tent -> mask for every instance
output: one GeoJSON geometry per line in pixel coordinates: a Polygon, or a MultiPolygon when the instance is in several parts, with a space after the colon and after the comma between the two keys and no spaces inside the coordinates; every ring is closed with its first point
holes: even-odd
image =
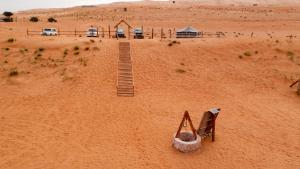
{"type": "Polygon", "coordinates": [[[176,38],[194,38],[198,37],[199,33],[200,32],[196,29],[191,27],[187,27],[176,31],[176,38]]]}

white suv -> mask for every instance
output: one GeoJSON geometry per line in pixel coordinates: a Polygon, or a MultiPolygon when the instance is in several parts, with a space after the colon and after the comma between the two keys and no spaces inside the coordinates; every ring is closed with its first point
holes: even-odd
{"type": "Polygon", "coordinates": [[[48,36],[56,36],[58,34],[56,29],[54,28],[44,28],[41,34],[41,35],[48,36]]]}
{"type": "Polygon", "coordinates": [[[87,37],[98,37],[98,32],[97,28],[92,27],[88,29],[87,33],[87,37]]]}

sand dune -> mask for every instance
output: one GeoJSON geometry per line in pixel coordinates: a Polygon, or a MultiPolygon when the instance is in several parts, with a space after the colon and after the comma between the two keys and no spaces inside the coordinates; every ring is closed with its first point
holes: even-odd
{"type": "MultiPolygon", "coordinates": [[[[37,168],[49,169],[64,168],[80,169],[103,168],[160,168],[164,169],[203,168],[268,168],[272,169],[299,168],[300,136],[299,97],[294,90],[288,87],[292,82],[300,77],[300,8],[295,6],[283,7],[254,7],[224,6],[218,3],[231,3],[236,1],[213,1],[214,6],[189,3],[173,5],[130,3],[99,6],[94,8],[76,8],[21,12],[16,15],[18,22],[12,23],[0,23],[0,169],[37,168]],[[185,110],[189,111],[194,125],[198,126],[203,112],[213,107],[220,107],[222,110],[217,120],[216,141],[212,143],[209,138],[202,142],[202,148],[198,151],[186,154],[178,152],[171,147],[172,136],[176,131],[185,110]],[[58,27],[62,30],[85,30],[91,25],[103,26],[107,30],[109,25],[114,26],[122,17],[135,27],[143,25],[145,30],[154,29],[157,36],[153,39],[137,40],[98,38],[67,36],[50,37],[26,36],[26,30],[40,30],[44,27],[58,27]],[[118,41],[130,41],[135,90],[135,97],[129,98],[117,97],[117,91],[118,41]],[[204,32],[222,31],[227,35],[223,38],[183,39],[160,39],[158,33],[162,27],[167,35],[167,29],[181,28],[190,25],[204,32]],[[37,23],[28,23],[28,18],[35,15],[43,20],[37,23]],[[50,15],[58,19],[58,23],[47,23],[46,20],[50,15]],[[10,38],[17,39],[13,42],[6,42],[10,38]],[[168,46],[173,40],[178,43],[168,46]]],[[[253,3],[272,2],[268,1],[246,1],[253,3]]]]}

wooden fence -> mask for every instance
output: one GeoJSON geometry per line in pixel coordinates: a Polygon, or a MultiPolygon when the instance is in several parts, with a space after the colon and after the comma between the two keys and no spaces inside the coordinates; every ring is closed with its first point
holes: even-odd
{"type": "MultiPolygon", "coordinates": [[[[163,39],[167,39],[176,38],[176,32],[175,28],[171,29],[162,29],[164,28],[156,29],[153,28],[145,30],[142,27],[144,36],[145,39],[152,39],[156,38],[163,39]]],[[[88,31],[80,30],[76,29],[72,30],[61,30],[59,27],[57,30],[57,36],[72,36],[79,37],[86,36],[88,35],[88,31]]],[[[116,31],[111,29],[109,25],[108,30],[103,29],[97,29],[97,37],[104,38],[117,38],[116,35],[116,31]]],[[[213,33],[209,32],[199,32],[199,34],[192,38],[220,38],[225,37],[225,33],[221,32],[217,32],[213,33]]],[[[31,30],[27,29],[27,33],[26,31],[27,36],[34,36],[38,35],[41,36],[43,31],[43,29],[39,30],[41,31],[35,30],[31,30]]],[[[131,31],[126,36],[126,38],[130,38],[128,39],[134,38],[134,33],[135,32],[131,31]]]]}

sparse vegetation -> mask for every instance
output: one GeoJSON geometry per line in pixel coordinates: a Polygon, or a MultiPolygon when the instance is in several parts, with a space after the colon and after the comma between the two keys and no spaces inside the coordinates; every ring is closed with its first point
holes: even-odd
{"type": "Polygon", "coordinates": [[[275,48],[275,51],[279,53],[282,53],[284,51],[278,48],[275,48]]]}
{"type": "Polygon", "coordinates": [[[84,66],[87,66],[87,60],[83,58],[79,58],[80,63],[84,66]]]}
{"type": "Polygon", "coordinates": [[[245,54],[243,55],[247,56],[251,56],[252,55],[250,51],[247,51],[243,53],[245,54]]]}
{"type": "Polygon", "coordinates": [[[12,43],[16,41],[14,38],[10,38],[6,41],[9,43],[12,43]]]}
{"type": "Polygon", "coordinates": [[[287,54],[287,56],[294,56],[294,53],[292,51],[288,51],[287,54]]]}
{"type": "Polygon", "coordinates": [[[39,18],[34,16],[32,16],[29,21],[32,22],[38,22],[39,20],[39,18]]]}
{"type": "Polygon", "coordinates": [[[13,18],[11,16],[15,15],[11,12],[6,11],[4,12],[3,13],[3,14],[6,18],[3,19],[4,22],[13,22],[13,18]]]}
{"type": "Polygon", "coordinates": [[[93,47],[93,50],[97,50],[96,51],[101,49],[97,48],[99,47],[93,47]]]}
{"type": "Polygon", "coordinates": [[[176,72],[179,73],[185,73],[186,71],[182,69],[176,69],[176,72]]]}
{"type": "Polygon", "coordinates": [[[38,48],[39,53],[40,52],[42,52],[46,49],[42,48],[38,48]]]}
{"type": "Polygon", "coordinates": [[[91,43],[95,43],[95,40],[91,39],[90,40],[91,43]]]}
{"type": "Polygon", "coordinates": [[[9,76],[13,77],[11,76],[17,76],[19,73],[17,69],[15,68],[14,68],[10,70],[9,75],[9,76]]]}
{"type": "Polygon", "coordinates": [[[88,47],[87,47],[83,50],[88,51],[91,49],[88,47]]]}
{"type": "Polygon", "coordinates": [[[48,22],[54,23],[52,22],[57,22],[57,20],[55,18],[51,17],[49,19],[48,17],[48,22]]]}
{"type": "Polygon", "coordinates": [[[79,55],[81,53],[78,51],[73,54],[75,55],[79,55]]]}
{"type": "Polygon", "coordinates": [[[295,55],[292,51],[288,51],[287,54],[288,58],[292,61],[294,61],[294,55],[295,55]]]}
{"type": "Polygon", "coordinates": [[[79,46],[76,46],[72,49],[75,51],[79,50],[80,49],[79,46]]]}
{"type": "Polygon", "coordinates": [[[68,49],[65,49],[63,54],[65,55],[62,57],[66,57],[68,54],[68,49]]]}

